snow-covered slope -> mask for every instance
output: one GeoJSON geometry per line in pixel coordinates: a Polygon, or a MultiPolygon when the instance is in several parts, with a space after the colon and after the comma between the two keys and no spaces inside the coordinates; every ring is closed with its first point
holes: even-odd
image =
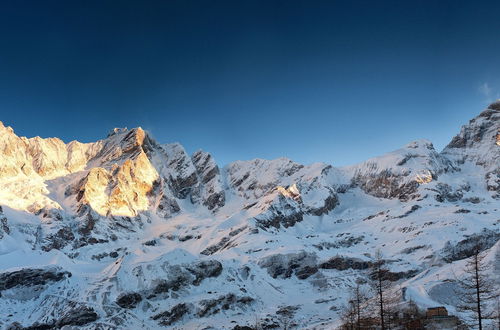
{"type": "Polygon", "coordinates": [[[56,138],[47,139],[18,137],[11,128],[0,125],[0,313],[0,326],[19,329],[34,325],[50,328],[80,326],[90,329],[153,329],[165,327],[184,329],[226,329],[259,323],[265,327],[282,326],[284,314],[300,328],[335,328],[340,307],[346,302],[348,288],[361,279],[367,281],[377,250],[383,252],[395,288],[404,288],[402,299],[411,299],[422,306],[445,305],[452,311],[456,303],[442,294],[470,254],[471,244],[479,242],[498,275],[500,208],[500,103],[494,103],[477,117],[470,121],[440,154],[426,139],[412,142],[395,151],[353,166],[338,168],[322,163],[303,165],[288,159],[236,161],[220,169],[210,153],[199,151],[190,156],[179,143],[159,144],[142,129],[115,129],[103,140],[86,144],[74,141],[67,144],[56,138]]]}

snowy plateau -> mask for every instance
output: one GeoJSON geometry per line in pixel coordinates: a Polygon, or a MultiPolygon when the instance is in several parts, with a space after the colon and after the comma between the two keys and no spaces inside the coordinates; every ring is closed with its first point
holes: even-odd
{"type": "Polygon", "coordinates": [[[284,328],[281,321],[285,313],[290,319],[289,326],[298,329],[334,329],[339,326],[340,311],[349,297],[349,289],[357,283],[368,283],[376,251],[380,251],[390,272],[391,288],[401,301],[413,301],[421,308],[445,306],[452,315],[461,315],[452,292],[474,245],[479,244],[497,288],[500,284],[500,101],[494,103],[465,125],[441,152],[435,150],[431,142],[426,140],[413,141],[394,151],[352,166],[336,167],[322,163],[303,165],[288,159],[236,161],[220,169],[211,154],[200,150],[189,156],[180,143],[160,144],[140,128],[112,130],[107,137],[94,143],[64,142],[57,138],[29,138],[16,136],[13,129],[0,123],[0,327],[7,329],[232,329],[259,324],[264,328],[284,328]]]}

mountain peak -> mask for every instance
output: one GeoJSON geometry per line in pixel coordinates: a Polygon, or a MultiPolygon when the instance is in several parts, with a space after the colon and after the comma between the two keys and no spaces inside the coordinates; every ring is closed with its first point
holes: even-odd
{"type": "Polygon", "coordinates": [[[124,127],[126,128],[114,128],[108,132],[107,137],[109,137],[123,133],[127,132],[128,130],[128,128],[124,127]]]}
{"type": "Polygon", "coordinates": [[[412,141],[404,146],[405,149],[409,148],[410,149],[415,149],[424,148],[433,151],[435,150],[432,142],[426,139],[420,139],[412,141]]]}
{"type": "Polygon", "coordinates": [[[493,110],[500,111],[500,99],[497,99],[497,100],[490,104],[487,108],[488,109],[493,110]]]}

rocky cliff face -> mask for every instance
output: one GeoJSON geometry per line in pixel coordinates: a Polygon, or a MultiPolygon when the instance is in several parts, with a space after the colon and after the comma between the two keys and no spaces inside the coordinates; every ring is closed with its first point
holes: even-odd
{"type": "Polygon", "coordinates": [[[1,288],[0,305],[0,326],[16,328],[78,326],[90,329],[107,327],[155,329],[162,325],[199,329],[208,326],[231,328],[255,323],[255,316],[267,327],[280,327],[285,311],[301,328],[330,326],[339,315],[336,308],[347,300],[346,289],[359,279],[368,281],[376,250],[381,248],[391,269],[391,280],[422,306],[448,304],[445,298],[435,293],[468,256],[471,241],[486,242],[482,248],[492,261],[498,252],[498,230],[500,187],[500,103],[496,102],[467,124],[442,152],[436,151],[429,140],[414,141],[395,151],[353,166],[338,168],[322,163],[303,165],[288,159],[236,161],[220,169],[211,153],[199,151],[189,155],[179,143],[159,144],[140,128],[112,130],[107,137],[94,143],[64,142],[56,138],[47,139],[18,137],[10,127],[0,126],[0,278],[9,279],[9,285],[1,288]]]}
{"type": "Polygon", "coordinates": [[[474,165],[481,168],[477,171],[483,175],[487,183],[487,189],[492,192],[494,197],[500,200],[500,167],[499,163],[500,155],[500,100],[493,103],[477,117],[471,120],[468,124],[463,126],[459,134],[455,136],[445,149],[443,150],[442,154],[454,162],[463,166],[474,165]]]}
{"type": "Polygon", "coordinates": [[[409,143],[403,148],[379,157],[371,159],[361,164],[345,169],[352,173],[352,183],[362,189],[367,193],[376,197],[389,198],[398,198],[402,200],[410,200],[420,197],[417,189],[421,186],[437,180],[441,174],[451,171],[455,169],[449,160],[437,152],[431,142],[426,140],[420,140],[409,143]]]}

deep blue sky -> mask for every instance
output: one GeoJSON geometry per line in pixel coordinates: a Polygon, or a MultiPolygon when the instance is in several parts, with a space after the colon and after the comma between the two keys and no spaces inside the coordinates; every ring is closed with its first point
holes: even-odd
{"type": "Polygon", "coordinates": [[[337,165],[351,164],[397,148],[414,139],[428,138],[440,149],[459,131],[460,126],[479,113],[500,92],[500,6],[499,2],[457,1],[89,1],[7,1],[0,3],[0,120],[13,127],[19,135],[48,137],[57,136],[67,142],[74,139],[87,142],[103,138],[111,128],[143,126],[161,143],[180,141],[190,153],[200,148],[212,152],[220,165],[239,159],[288,157],[303,163],[323,161],[337,165]]]}

